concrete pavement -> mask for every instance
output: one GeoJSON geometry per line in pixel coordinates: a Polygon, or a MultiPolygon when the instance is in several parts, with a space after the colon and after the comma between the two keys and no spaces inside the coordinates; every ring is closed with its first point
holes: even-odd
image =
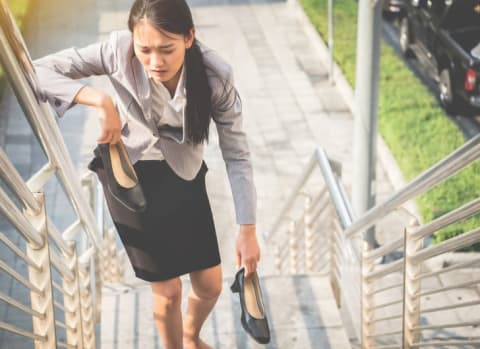
{"type": "MultiPolygon", "coordinates": [[[[350,190],[353,124],[349,97],[336,86],[331,86],[328,82],[326,62],[321,58],[323,54],[320,38],[313,36],[295,2],[257,1],[191,0],[191,4],[199,38],[217,51],[233,66],[237,87],[243,100],[245,129],[249,137],[258,195],[258,232],[268,230],[315,147],[322,145],[330,156],[341,161],[343,165],[343,176],[347,189],[350,190]]],[[[27,32],[27,42],[33,58],[73,45],[80,46],[105,38],[111,30],[126,28],[126,19],[131,0],[111,0],[71,2],[45,0],[32,11],[27,32]]],[[[220,154],[216,132],[212,129],[212,140],[206,149],[205,158],[210,170],[207,174],[207,184],[215,217],[225,276],[230,278],[234,273],[234,242],[238,228],[235,223],[232,199],[223,161],[220,154]]],[[[10,156],[23,176],[27,178],[42,166],[45,161],[38,144],[34,141],[22,114],[10,92],[1,102],[0,144],[10,156]]],[[[80,174],[85,171],[99,131],[97,116],[93,109],[77,106],[69,111],[59,122],[71,154],[80,174]]],[[[70,205],[55,180],[47,186],[47,209],[60,229],[65,228],[73,218],[73,214],[64,208],[70,205]]],[[[395,190],[391,178],[392,167],[384,160],[377,165],[377,194],[380,202],[395,190]]],[[[380,242],[388,241],[402,232],[405,216],[395,214],[390,218],[382,222],[377,229],[380,242]]],[[[274,272],[271,247],[262,241],[261,275],[268,275],[274,272]]],[[[20,294],[28,303],[28,293],[19,285],[1,274],[0,285],[11,293],[20,294]]],[[[9,343],[15,343],[15,348],[27,348],[31,346],[0,330],[0,348],[9,343]]],[[[1,304],[0,318],[21,316],[1,304]]],[[[91,81],[98,88],[110,88],[104,78],[96,78],[91,81]]],[[[16,236],[8,225],[0,218],[0,229],[11,236],[16,236]]],[[[125,283],[144,288],[141,282],[132,278],[130,273],[125,283]]],[[[11,263],[24,274],[26,269],[11,255],[11,263]]],[[[28,317],[21,320],[28,326],[28,317]]]]}

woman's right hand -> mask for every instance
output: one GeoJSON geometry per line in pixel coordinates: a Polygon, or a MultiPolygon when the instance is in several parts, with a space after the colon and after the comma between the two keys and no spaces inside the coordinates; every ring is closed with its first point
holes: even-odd
{"type": "Polygon", "coordinates": [[[119,114],[117,109],[110,96],[106,96],[102,102],[99,108],[100,115],[99,115],[102,131],[101,135],[97,140],[98,143],[107,143],[114,144],[120,141],[121,137],[121,122],[119,114]]]}

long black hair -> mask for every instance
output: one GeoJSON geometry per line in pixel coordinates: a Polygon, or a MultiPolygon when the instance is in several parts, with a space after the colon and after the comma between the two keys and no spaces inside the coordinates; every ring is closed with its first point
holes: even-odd
{"type": "MultiPolygon", "coordinates": [[[[196,39],[194,39],[192,46],[186,50],[185,59],[187,101],[186,110],[186,117],[188,122],[187,133],[188,141],[197,144],[201,143],[205,140],[208,141],[210,120],[212,112],[211,98],[212,92],[210,87],[202,54],[200,48],[196,39]]],[[[151,25],[159,30],[177,34],[189,35],[192,28],[194,28],[193,19],[188,5],[185,0],[135,0],[131,8],[128,21],[129,30],[133,33],[134,27],[144,18],[148,19],[151,25]]]]}

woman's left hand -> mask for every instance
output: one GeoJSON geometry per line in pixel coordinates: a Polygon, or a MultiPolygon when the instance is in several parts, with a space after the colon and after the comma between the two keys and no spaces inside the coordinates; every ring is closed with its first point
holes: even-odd
{"type": "Polygon", "coordinates": [[[256,236],[256,225],[241,225],[236,244],[236,262],[237,268],[243,265],[245,266],[245,276],[247,277],[251,273],[256,272],[257,264],[260,259],[260,250],[256,236]]]}

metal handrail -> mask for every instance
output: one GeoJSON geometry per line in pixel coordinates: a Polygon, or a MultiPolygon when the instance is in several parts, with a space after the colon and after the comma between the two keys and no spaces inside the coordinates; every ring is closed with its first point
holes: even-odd
{"type": "MultiPolygon", "coordinates": [[[[379,322],[403,318],[404,328],[392,330],[389,334],[403,335],[403,348],[412,348],[427,345],[420,342],[415,333],[421,330],[418,321],[420,312],[430,313],[480,304],[478,300],[451,305],[420,310],[419,298],[427,295],[438,294],[459,288],[468,287],[480,284],[480,280],[471,280],[426,291],[417,290],[421,279],[434,276],[445,272],[480,264],[480,257],[472,261],[459,263],[442,271],[423,272],[419,267],[424,261],[439,255],[466,247],[480,241],[480,227],[434,246],[423,248],[423,239],[456,222],[470,218],[480,212],[480,197],[420,227],[415,216],[411,221],[409,226],[398,230],[405,230],[405,235],[375,249],[366,245],[362,246],[353,244],[351,240],[374,225],[388,214],[403,208],[402,205],[439,184],[480,158],[480,135],[477,135],[458,149],[415,178],[403,188],[359,217],[355,217],[341,180],[341,169],[339,164],[329,159],[325,151],[320,148],[315,150],[294,188],[271,229],[269,237],[278,231],[281,224],[287,219],[293,222],[299,222],[289,234],[302,234],[304,229],[303,218],[290,217],[289,211],[293,209],[298,199],[309,194],[304,190],[316,167],[321,172],[323,180],[328,191],[331,204],[335,211],[338,223],[331,239],[332,245],[330,250],[332,264],[330,274],[337,301],[345,305],[353,318],[355,314],[355,302],[350,298],[361,290],[362,300],[357,304],[362,310],[361,324],[352,321],[363,348],[398,347],[398,344],[375,345],[375,337],[386,336],[386,333],[379,334],[374,332],[374,326],[379,322]],[[407,255],[388,264],[375,265],[375,260],[402,248],[407,255]],[[373,289],[378,280],[396,273],[404,279],[403,281],[373,289]],[[389,297],[387,302],[373,302],[372,298],[382,292],[393,291],[403,291],[403,296],[389,297]],[[390,307],[395,308],[403,306],[402,314],[373,316],[373,312],[390,307]],[[353,273],[348,278],[344,275],[348,273],[353,273]],[[355,261],[359,263],[355,271],[355,261]],[[348,291],[342,291],[346,286],[348,291]],[[362,263],[362,270],[358,267],[362,263]]],[[[293,256],[298,259],[303,253],[294,251],[293,256]]],[[[301,215],[312,214],[304,210],[301,215]]],[[[454,340],[442,343],[455,344],[454,340]]],[[[470,322],[458,322],[467,326],[470,322]]],[[[295,245],[284,247],[299,248],[295,245]]],[[[284,251],[281,247],[277,251],[284,251]]]]}
{"type": "Polygon", "coordinates": [[[28,276],[24,277],[0,258],[0,269],[30,290],[31,308],[8,295],[0,293],[0,300],[17,308],[32,316],[33,332],[26,331],[8,323],[0,322],[0,328],[18,335],[36,340],[35,345],[37,349],[60,347],[76,348],[78,343],[84,343],[85,347],[95,348],[95,337],[94,322],[99,320],[102,280],[100,272],[104,273],[103,280],[116,281],[119,275],[112,275],[109,266],[118,254],[112,246],[103,246],[110,252],[105,255],[102,247],[104,243],[115,245],[115,238],[103,239],[105,234],[103,220],[104,201],[101,187],[91,172],[84,174],[79,180],[52,111],[41,95],[31,60],[26,46],[5,0],[0,0],[0,63],[31,128],[47,158],[47,163],[26,182],[22,178],[4,151],[0,148],[0,176],[14,196],[19,199],[23,207],[18,208],[4,190],[0,187],[0,212],[26,241],[26,253],[1,232],[0,241],[24,261],[29,269],[28,276]],[[46,214],[43,188],[49,179],[56,174],[78,217],[62,234],[46,214]],[[66,341],[57,341],[55,325],[66,330],[66,341]],[[89,242],[78,247],[76,243],[80,232],[85,232],[89,242]],[[58,271],[62,282],[58,283],[52,279],[52,267],[58,271]],[[61,302],[54,299],[53,289],[65,295],[61,302]],[[55,319],[55,308],[64,312],[64,320],[55,319]],[[50,247],[51,239],[58,249],[50,247]]]}
{"type": "Polygon", "coordinates": [[[427,191],[445,180],[471,163],[480,158],[480,133],[468,141],[454,152],[437,163],[419,175],[403,188],[381,203],[372,208],[345,229],[345,235],[349,237],[362,232],[373,226],[378,221],[408,201],[427,191]]]}

